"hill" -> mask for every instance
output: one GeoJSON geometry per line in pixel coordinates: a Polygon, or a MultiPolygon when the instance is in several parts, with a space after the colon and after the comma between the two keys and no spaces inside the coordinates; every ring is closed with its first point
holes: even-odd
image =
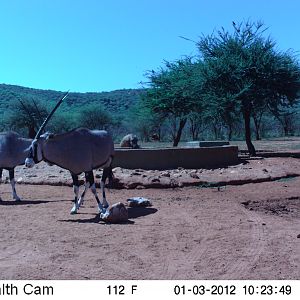
{"type": "MultiPolygon", "coordinates": [[[[123,89],[109,92],[99,92],[77,93],[70,92],[69,96],[66,99],[61,107],[61,110],[68,111],[84,107],[86,105],[100,103],[112,114],[119,114],[125,112],[139,100],[140,96],[143,92],[143,89],[123,89]]],[[[14,85],[0,84],[0,116],[5,112],[10,104],[18,99],[33,99],[44,102],[48,105],[51,106],[65,93],[52,90],[46,90],[30,88],[14,85]]]]}

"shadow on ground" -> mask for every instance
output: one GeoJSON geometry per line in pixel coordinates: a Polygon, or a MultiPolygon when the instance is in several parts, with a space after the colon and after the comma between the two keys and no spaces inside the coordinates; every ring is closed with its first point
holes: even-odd
{"type": "MultiPolygon", "coordinates": [[[[135,207],[133,208],[129,207],[128,210],[128,219],[127,221],[116,223],[126,225],[134,224],[135,222],[130,220],[130,219],[134,219],[156,213],[157,209],[153,208],[143,207],[135,207]]],[[[115,225],[112,223],[107,223],[103,221],[100,217],[100,214],[96,214],[91,218],[80,219],[76,218],[77,219],[57,220],[60,222],[81,223],[96,223],[104,225],[115,225]]],[[[85,215],[87,215],[84,213],[80,213],[76,216],[85,215]]]]}
{"type": "Polygon", "coordinates": [[[29,205],[33,204],[34,205],[39,204],[43,204],[51,202],[53,202],[54,201],[38,200],[28,200],[16,201],[2,200],[1,202],[0,200],[0,205],[7,206],[25,205],[29,205]]]}
{"type": "Polygon", "coordinates": [[[146,207],[129,207],[128,210],[128,218],[130,219],[134,219],[145,216],[156,213],[158,209],[146,207]]]}

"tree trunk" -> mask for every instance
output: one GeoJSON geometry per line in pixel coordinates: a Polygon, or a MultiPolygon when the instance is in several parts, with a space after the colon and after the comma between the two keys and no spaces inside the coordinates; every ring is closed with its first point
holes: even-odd
{"type": "Polygon", "coordinates": [[[254,145],[252,144],[251,137],[250,120],[250,112],[251,111],[247,110],[242,114],[244,115],[245,133],[245,138],[247,146],[250,156],[256,156],[256,151],[254,145]]]}
{"type": "Polygon", "coordinates": [[[30,139],[34,139],[36,135],[36,132],[34,126],[28,126],[28,136],[30,139]]]}
{"type": "Polygon", "coordinates": [[[196,130],[193,122],[192,121],[190,122],[191,126],[190,129],[192,137],[192,140],[195,141],[196,140],[195,137],[196,136],[195,132],[196,130]]]}
{"type": "Polygon", "coordinates": [[[256,127],[256,140],[261,140],[260,133],[259,135],[259,131],[256,127]]]}
{"type": "Polygon", "coordinates": [[[283,116],[283,122],[284,136],[293,136],[293,114],[288,114],[283,116]]]}
{"type": "Polygon", "coordinates": [[[219,139],[218,138],[218,129],[216,124],[214,122],[213,124],[212,127],[213,125],[213,129],[215,140],[219,139]]]}
{"type": "Polygon", "coordinates": [[[157,130],[158,134],[157,132],[158,138],[159,143],[161,140],[161,126],[159,126],[157,130]]]}
{"type": "Polygon", "coordinates": [[[173,142],[173,147],[177,147],[179,142],[180,141],[183,129],[187,121],[187,119],[185,118],[181,119],[180,119],[178,131],[177,132],[173,142]]]}
{"type": "Polygon", "coordinates": [[[228,127],[228,140],[231,141],[232,140],[232,136],[233,132],[232,124],[229,124],[228,127]]]}
{"type": "Polygon", "coordinates": [[[286,125],[283,125],[284,135],[285,137],[289,136],[289,129],[288,125],[284,124],[286,125]]]}
{"type": "Polygon", "coordinates": [[[193,126],[191,127],[192,139],[193,141],[197,141],[198,139],[198,131],[196,127],[197,126],[193,126]]]}
{"type": "Polygon", "coordinates": [[[256,116],[253,116],[254,126],[255,124],[255,130],[256,140],[261,140],[260,133],[260,123],[261,123],[256,116]]]}
{"type": "Polygon", "coordinates": [[[258,120],[255,118],[253,118],[255,127],[255,130],[256,140],[261,140],[260,133],[260,126],[258,120]]]}
{"type": "Polygon", "coordinates": [[[197,124],[197,120],[195,120],[192,118],[189,119],[190,127],[190,131],[192,138],[193,142],[194,141],[198,140],[198,136],[199,132],[198,128],[199,124],[197,124]]]}

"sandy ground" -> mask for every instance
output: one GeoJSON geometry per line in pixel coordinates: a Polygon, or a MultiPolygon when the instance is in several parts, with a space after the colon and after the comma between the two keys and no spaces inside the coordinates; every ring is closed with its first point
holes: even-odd
{"type": "MultiPolygon", "coordinates": [[[[129,208],[129,221],[124,224],[104,224],[97,213],[96,203],[91,193],[87,194],[85,204],[76,215],[69,215],[73,193],[69,186],[40,185],[25,184],[16,186],[23,202],[15,203],[11,198],[11,189],[9,184],[5,183],[1,185],[0,193],[3,200],[0,204],[0,279],[300,279],[300,176],[300,160],[289,158],[256,159],[227,168],[211,170],[171,170],[169,175],[158,172],[149,174],[142,170],[133,171],[117,170],[119,182],[134,182],[145,174],[148,179],[143,183],[152,182],[152,175],[161,181],[165,178],[175,178],[181,185],[165,188],[146,188],[138,184],[142,188],[128,189],[111,189],[106,195],[111,204],[121,201],[125,204],[127,198],[135,196],[147,197],[154,205],[146,208],[129,208]],[[188,178],[195,186],[185,186],[188,178]],[[202,184],[214,182],[217,187],[202,184]],[[248,183],[250,178],[256,183],[248,183]],[[122,173],[126,175],[124,180],[122,173]]],[[[60,182],[65,173],[57,170],[51,178],[60,182]]],[[[22,167],[17,172],[17,178],[25,178],[22,167]]],[[[31,177],[31,181],[40,179],[45,183],[41,172],[37,177],[31,177]]],[[[70,183],[65,176],[65,184],[70,183]]]]}
{"type": "MultiPolygon", "coordinates": [[[[185,169],[181,168],[170,170],[162,170],[164,171],[135,169],[136,170],[123,169],[118,167],[113,169],[114,178],[114,188],[126,189],[163,188],[172,188],[190,186],[199,186],[236,185],[253,182],[270,181],[285,177],[300,176],[300,159],[290,158],[292,157],[282,158],[262,158],[258,158],[247,160],[242,160],[235,165],[220,168],[210,169],[185,169]]],[[[72,186],[72,180],[69,172],[56,166],[50,166],[42,162],[29,169],[24,166],[17,167],[15,170],[15,178],[18,184],[55,185],[59,186],[63,185],[72,186]]],[[[3,170],[3,181],[8,183],[9,179],[8,172],[3,170]]],[[[101,169],[94,171],[98,183],[102,173],[101,169]]],[[[79,178],[82,184],[84,181],[84,173],[79,178]]]]}

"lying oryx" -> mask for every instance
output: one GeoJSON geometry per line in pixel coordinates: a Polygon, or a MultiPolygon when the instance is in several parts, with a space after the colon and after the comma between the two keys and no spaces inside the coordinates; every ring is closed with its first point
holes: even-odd
{"type": "Polygon", "coordinates": [[[31,144],[29,153],[25,161],[26,167],[31,167],[36,163],[42,160],[59,166],[70,171],[73,181],[73,186],[75,195],[74,204],[70,214],[75,214],[82,203],[86,190],[90,187],[96,199],[100,213],[105,214],[108,203],[105,196],[105,182],[107,178],[112,179],[112,170],[111,165],[114,153],[114,145],[111,137],[105,130],[91,130],[83,128],[79,128],[69,132],[62,134],[55,135],[47,133],[40,135],[38,134],[31,144]],[[103,168],[103,173],[100,184],[103,198],[103,205],[98,198],[94,181],[93,169],[103,168]],[[86,183],[85,184],[85,189],[78,201],[79,187],[78,174],[85,172],[86,183]]]}
{"type": "MultiPolygon", "coordinates": [[[[25,159],[28,155],[30,147],[32,140],[30,139],[23,138],[18,134],[14,132],[10,131],[11,132],[6,132],[0,133],[0,180],[1,182],[3,168],[9,171],[9,175],[10,181],[12,188],[12,193],[13,197],[16,201],[20,201],[20,199],[16,192],[15,186],[14,173],[14,168],[19,165],[23,165],[25,159]]],[[[1,196],[0,199],[1,202],[1,196]]]]}

